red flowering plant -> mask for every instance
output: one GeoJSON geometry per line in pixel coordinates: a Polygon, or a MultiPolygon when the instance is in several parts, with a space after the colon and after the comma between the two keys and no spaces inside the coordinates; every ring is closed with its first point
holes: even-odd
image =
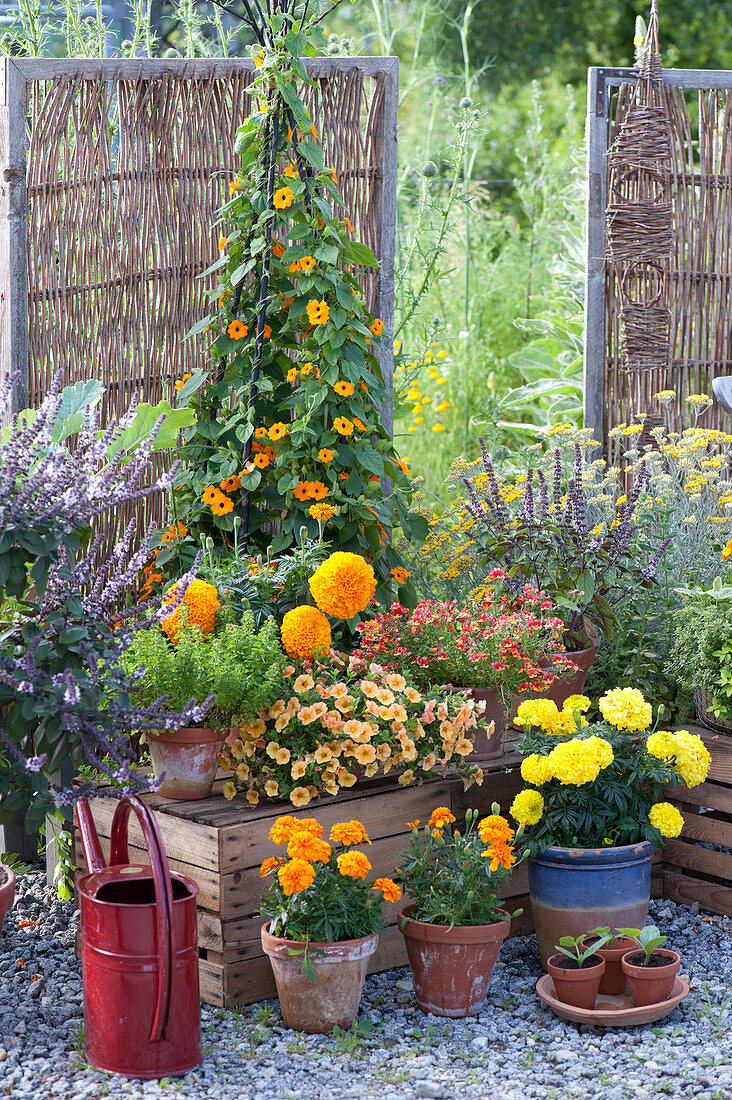
{"type": "Polygon", "coordinates": [[[421,686],[452,683],[465,687],[499,689],[508,696],[546,690],[558,676],[574,668],[564,652],[564,626],[547,594],[527,583],[517,594],[509,594],[502,585],[507,575],[495,569],[489,579],[493,585],[462,606],[452,601],[422,600],[412,612],[397,603],[357,627],[360,637],[359,657],[407,672],[421,686]]]}
{"type": "Polygon", "coordinates": [[[341,788],[351,788],[361,777],[368,779],[393,772],[402,786],[412,785],[423,776],[451,767],[467,786],[483,780],[483,772],[469,761],[479,712],[474,701],[458,693],[439,700],[417,689],[404,675],[353,657],[346,660],[332,650],[326,657],[290,665],[284,673],[288,687],[281,698],[259,712],[259,718],[243,722],[232,732],[220,760],[229,777],[222,788],[225,797],[232,800],[240,790],[250,805],[257,805],[261,796],[288,800],[298,809],[324,794],[336,796],[341,788]]]}

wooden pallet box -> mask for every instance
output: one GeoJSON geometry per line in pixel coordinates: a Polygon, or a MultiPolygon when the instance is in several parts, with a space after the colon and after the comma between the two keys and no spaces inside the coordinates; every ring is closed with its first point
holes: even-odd
{"type": "Polygon", "coordinates": [[[690,727],[689,731],[701,736],[713,759],[706,783],[690,790],[682,785],[668,786],[665,792],[667,799],[679,808],[684,818],[684,826],[680,837],[666,841],[663,867],[664,895],[673,901],[685,904],[697,903],[703,909],[732,917],[732,736],[716,733],[700,727],[690,727]],[[702,843],[715,845],[729,850],[723,851],[703,847],[702,843]]]}
{"type": "MultiPolygon", "coordinates": [[[[421,784],[401,788],[396,781],[380,779],[342,792],[337,798],[316,802],[299,811],[282,802],[269,802],[252,809],[239,799],[230,802],[223,798],[219,780],[210,798],[197,802],[175,802],[156,795],[145,796],[156,816],[171,869],[188,875],[199,886],[198,911],[199,964],[202,1000],[213,1005],[247,1004],[276,995],[269,959],[263,954],[260,938],[261,918],[256,915],[262,895],[269,883],[258,874],[261,861],[277,852],[268,836],[272,823],[281,813],[317,817],[327,835],[334,822],[356,818],[362,821],[373,843],[367,850],[374,876],[392,875],[411,832],[405,823],[418,819],[424,822],[436,806],[449,806],[459,821],[472,806],[485,815],[496,800],[505,812],[522,785],[515,752],[488,766],[483,785],[465,790],[461,781],[448,778],[427,779],[421,784]]],[[[403,939],[396,925],[397,905],[385,904],[388,925],[370,962],[371,973],[407,963],[403,939]]],[[[525,913],[515,922],[514,932],[531,929],[526,866],[520,866],[509,882],[505,893],[510,911],[523,906],[525,913]]],[[[99,796],[90,803],[104,854],[108,859],[111,824],[116,800],[99,796]]],[[[149,863],[135,815],[130,816],[130,859],[149,863]]],[[[81,868],[85,866],[78,835],[75,840],[76,863],[81,868]]]]}

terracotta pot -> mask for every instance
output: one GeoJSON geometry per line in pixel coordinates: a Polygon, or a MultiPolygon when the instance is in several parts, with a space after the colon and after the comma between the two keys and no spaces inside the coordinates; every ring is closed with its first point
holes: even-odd
{"type": "Polygon", "coordinates": [[[5,914],[9,911],[13,904],[15,893],[15,876],[13,871],[8,865],[0,864],[0,868],[6,877],[0,885],[0,933],[2,930],[2,925],[5,914]]]}
{"type": "Polygon", "coordinates": [[[164,731],[149,737],[149,747],[154,771],[157,777],[164,772],[165,777],[158,791],[162,796],[174,800],[200,800],[210,795],[218,767],[218,758],[224,743],[224,731],[210,728],[183,728],[178,730],[164,731]]]}
{"type": "MultiPolygon", "coordinates": [[[[485,702],[485,708],[475,731],[474,746],[473,752],[464,759],[475,764],[498,758],[502,755],[507,719],[507,709],[504,705],[499,690],[483,688],[466,688],[453,685],[443,685],[443,690],[450,694],[466,692],[475,702],[485,702]],[[495,726],[489,734],[488,729],[491,723],[495,726]]],[[[513,702],[509,699],[508,708],[512,708],[513,702]]]]}
{"type": "Polygon", "coordinates": [[[455,1018],[476,1015],[484,1005],[501,944],[510,932],[510,919],[507,913],[501,911],[505,918],[490,925],[455,927],[420,922],[411,917],[414,905],[399,911],[398,924],[404,936],[418,1004],[422,1010],[436,1015],[455,1018]]]}
{"type": "MultiPolygon", "coordinates": [[[[621,936],[615,938],[603,947],[596,950],[596,954],[605,960],[605,970],[600,982],[599,993],[610,995],[619,995],[625,993],[627,982],[627,978],[622,968],[621,960],[624,954],[637,946],[635,942],[631,937],[621,936]]],[[[583,946],[589,946],[596,937],[588,937],[583,942],[583,946]]]]}
{"type": "Polygon", "coordinates": [[[266,923],[261,930],[262,949],[269,957],[273,970],[285,1026],[302,1032],[326,1034],[331,1032],[336,1025],[343,1029],[349,1028],[357,1014],[369,959],[376,949],[379,937],[375,933],[362,938],[331,943],[309,943],[308,952],[315,975],[314,983],[302,969],[302,955],[291,953],[305,950],[305,942],[289,940],[271,935],[266,923]]]}
{"type": "Polygon", "coordinates": [[[651,884],[651,871],[654,848],[649,842],[644,841],[637,844],[594,849],[551,847],[528,862],[529,893],[540,955],[544,966],[549,955],[553,954],[560,937],[566,935],[578,936],[600,927],[618,928],[643,926],[646,920],[651,884]]]}
{"type": "MultiPolygon", "coordinates": [[[[574,694],[582,694],[588,672],[594,661],[596,653],[597,646],[593,645],[583,650],[566,652],[564,656],[573,662],[577,668],[556,679],[547,691],[536,697],[550,699],[555,702],[559,710],[561,710],[567,698],[574,694]]],[[[541,667],[551,669],[552,661],[541,661],[541,667]]]]}
{"type": "Polygon", "coordinates": [[[552,979],[558,999],[566,1004],[585,1009],[593,1009],[605,969],[605,960],[598,955],[590,957],[582,968],[571,968],[566,965],[569,961],[562,953],[551,956],[547,961],[548,973],[552,979]]]}
{"type": "Polygon", "coordinates": [[[627,977],[628,984],[633,1001],[636,1006],[645,1006],[658,1004],[668,999],[671,994],[676,976],[680,968],[680,955],[672,950],[657,948],[652,954],[651,961],[657,960],[659,956],[667,960],[666,965],[656,966],[643,966],[632,960],[643,957],[643,953],[636,947],[625,953],[621,959],[622,968],[627,977]]]}

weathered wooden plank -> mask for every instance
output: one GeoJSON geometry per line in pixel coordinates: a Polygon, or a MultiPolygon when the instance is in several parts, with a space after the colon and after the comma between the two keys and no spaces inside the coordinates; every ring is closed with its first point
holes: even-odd
{"type": "MultiPolygon", "coordinates": [[[[155,813],[167,855],[171,859],[218,871],[220,866],[219,853],[219,835],[216,829],[208,825],[188,821],[184,818],[158,808],[155,813]]],[[[109,836],[117,801],[110,798],[90,799],[90,806],[97,830],[100,835],[109,836]]],[[[131,814],[129,818],[129,839],[131,846],[144,849],[142,834],[135,815],[131,814]]],[[[150,803],[154,808],[157,800],[150,797],[150,803]]]]}
{"type": "MultiPolygon", "coordinates": [[[[661,75],[664,84],[670,87],[694,89],[720,89],[732,87],[732,72],[725,70],[662,69],[661,75]]],[[[588,70],[588,74],[595,74],[595,78],[611,88],[626,83],[635,83],[638,76],[638,69],[626,67],[616,68],[593,67],[588,70]]]]}
{"type": "Polygon", "coordinates": [[[398,135],[399,63],[396,59],[386,71],[387,76],[382,107],[379,119],[379,129],[375,137],[382,150],[383,175],[376,183],[371,200],[380,210],[380,231],[379,254],[381,269],[377,307],[377,315],[385,325],[385,335],[381,342],[379,353],[379,361],[387,395],[381,407],[381,420],[389,434],[393,433],[394,394],[393,389],[394,361],[393,339],[394,323],[395,253],[396,241],[397,205],[396,188],[389,186],[389,181],[397,178],[398,135]]]}
{"type": "MultiPolygon", "coordinates": [[[[210,58],[188,59],[144,58],[118,59],[76,58],[34,58],[13,59],[24,79],[30,81],[40,81],[70,77],[78,77],[88,80],[99,79],[120,80],[153,79],[170,75],[188,79],[208,77],[212,74],[224,76],[232,72],[254,69],[253,61],[248,58],[210,58]]],[[[309,72],[314,77],[326,77],[330,73],[347,73],[356,69],[372,77],[390,71],[398,62],[398,58],[389,56],[316,58],[305,62],[309,72]]]]}
{"type": "Polygon", "coordinates": [[[726,885],[713,883],[671,871],[664,871],[664,896],[675,902],[687,905],[697,903],[701,909],[716,913],[732,916],[732,888],[726,885]]]}
{"type": "Polygon", "coordinates": [[[664,796],[677,805],[683,804],[710,808],[725,813],[732,814],[732,788],[714,783],[706,782],[694,788],[688,788],[681,784],[664,786],[664,796]]]}
{"type": "Polygon", "coordinates": [[[732,847],[732,823],[719,820],[716,816],[709,814],[691,814],[681,810],[684,821],[684,825],[682,833],[683,838],[689,840],[699,840],[716,844],[725,847],[732,847]]]}
{"type": "Polygon", "coordinates": [[[508,813],[513,798],[524,786],[518,767],[514,765],[508,770],[486,776],[482,786],[472,786],[467,791],[456,785],[453,790],[451,809],[458,819],[464,818],[468,809],[476,809],[483,815],[491,814],[492,802],[498,802],[504,815],[508,813]]]}
{"type": "Polygon", "coordinates": [[[25,77],[12,58],[0,59],[1,92],[0,97],[0,380],[14,375],[11,400],[11,413],[19,412],[28,405],[29,368],[28,351],[28,296],[27,273],[28,221],[26,179],[26,164],[28,144],[27,127],[27,94],[25,77]]]}
{"type": "Polygon", "coordinates": [[[732,854],[725,853],[697,846],[679,839],[670,839],[666,841],[664,852],[664,870],[674,871],[678,869],[691,870],[703,874],[718,877],[732,890],[732,854]]]}
{"type": "Polygon", "coordinates": [[[584,404],[583,423],[600,442],[604,440],[605,335],[605,220],[607,177],[606,157],[608,140],[607,98],[599,95],[598,69],[588,70],[587,115],[587,242],[585,288],[584,363],[584,404]]]}

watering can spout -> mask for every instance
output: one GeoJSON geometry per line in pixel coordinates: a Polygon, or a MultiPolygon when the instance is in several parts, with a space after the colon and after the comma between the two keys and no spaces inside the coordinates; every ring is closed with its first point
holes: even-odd
{"type": "Polygon", "coordinates": [[[95,873],[105,869],[105,863],[99,839],[87,799],[83,798],[77,802],[76,809],[77,816],[85,859],[89,873],[95,873]]]}

